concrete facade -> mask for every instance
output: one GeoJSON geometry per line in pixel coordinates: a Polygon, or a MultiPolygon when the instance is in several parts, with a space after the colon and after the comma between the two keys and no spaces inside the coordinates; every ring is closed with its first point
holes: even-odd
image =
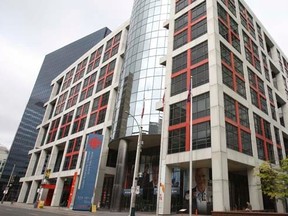
{"type": "Polygon", "coordinates": [[[52,91],[49,101],[45,104],[46,110],[43,121],[38,127],[39,132],[34,149],[29,152],[31,157],[25,177],[20,180],[24,182],[17,202],[33,203],[38,198],[45,200],[45,205],[73,207],[77,186],[83,179],[83,163],[87,136],[92,133],[103,134],[103,139],[101,156],[97,174],[92,203],[112,211],[127,211],[129,207],[137,141],[140,126],[143,133],[143,142],[138,180],[139,190],[136,200],[136,211],[154,211],[158,215],[166,215],[190,208],[190,194],[192,190],[192,213],[209,214],[213,211],[243,210],[246,206],[246,202],[250,202],[254,210],[268,209],[280,212],[285,212],[283,203],[270,201],[264,196],[259,188],[260,181],[255,174],[258,166],[265,160],[271,161],[277,167],[281,159],[286,157],[288,148],[288,105],[287,83],[288,69],[287,58],[243,0],[189,0],[167,1],[146,0],[148,1],[135,1],[131,19],[114,31],[65,70],[51,83],[52,91]],[[45,179],[46,170],[51,170],[51,174],[45,179]],[[40,194],[36,190],[44,187],[44,192],[40,194]],[[192,172],[190,172],[190,161],[192,161],[192,172]]]}

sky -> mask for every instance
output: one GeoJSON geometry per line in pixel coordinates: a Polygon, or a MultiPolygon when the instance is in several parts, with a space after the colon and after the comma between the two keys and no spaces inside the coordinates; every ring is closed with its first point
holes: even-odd
{"type": "MultiPolygon", "coordinates": [[[[1,0],[0,5],[0,116],[0,144],[10,148],[17,130],[39,71],[44,59],[45,55],[93,32],[101,28],[106,26],[113,31],[130,17],[133,0],[87,0],[83,1],[75,0],[1,0]]],[[[282,28],[287,26],[288,16],[287,10],[288,4],[288,0],[272,0],[246,0],[246,2],[284,53],[288,56],[288,28],[282,28]]]]}

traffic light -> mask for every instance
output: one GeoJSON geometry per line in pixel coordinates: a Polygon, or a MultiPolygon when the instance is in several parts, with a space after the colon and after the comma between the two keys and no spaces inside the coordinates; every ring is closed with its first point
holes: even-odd
{"type": "Polygon", "coordinates": [[[46,169],[45,173],[44,178],[47,179],[49,178],[51,173],[51,169],[46,169]]]}

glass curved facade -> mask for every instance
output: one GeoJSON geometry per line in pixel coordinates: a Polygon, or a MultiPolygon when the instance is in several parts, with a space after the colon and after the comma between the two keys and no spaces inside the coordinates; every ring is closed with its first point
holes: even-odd
{"type": "Polygon", "coordinates": [[[168,19],[170,8],[170,0],[135,0],[132,12],[128,38],[127,48],[125,56],[125,61],[123,71],[121,77],[120,88],[114,118],[116,123],[114,126],[113,139],[134,134],[140,132],[137,123],[140,123],[143,106],[144,106],[144,116],[142,122],[143,133],[150,134],[161,134],[161,128],[162,114],[155,109],[156,102],[159,102],[163,96],[164,88],[164,82],[165,68],[160,65],[160,58],[165,55],[167,47],[168,31],[163,26],[164,21],[168,19]],[[130,114],[134,116],[137,122],[130,116],[128,118],[124,111],[129,111],[130,114]]]}

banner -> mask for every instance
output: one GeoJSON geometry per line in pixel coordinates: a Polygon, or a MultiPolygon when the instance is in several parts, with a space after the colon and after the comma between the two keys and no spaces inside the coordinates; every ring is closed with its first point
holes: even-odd
{"type": "Polygon", "coordinates": [[[75,202],[74,200],[73,210],[79,210],[88,211],[90,210],[95,184],[96,178],[98,171],[98,167],[100,159],[100,155],[101,151],[103,136],[98,134],[89,134],[87,139],[86,148],[86,157],[84,163],[84,167],[82,167],[82,173],[78,188],[76,193],[75,202]]]}

